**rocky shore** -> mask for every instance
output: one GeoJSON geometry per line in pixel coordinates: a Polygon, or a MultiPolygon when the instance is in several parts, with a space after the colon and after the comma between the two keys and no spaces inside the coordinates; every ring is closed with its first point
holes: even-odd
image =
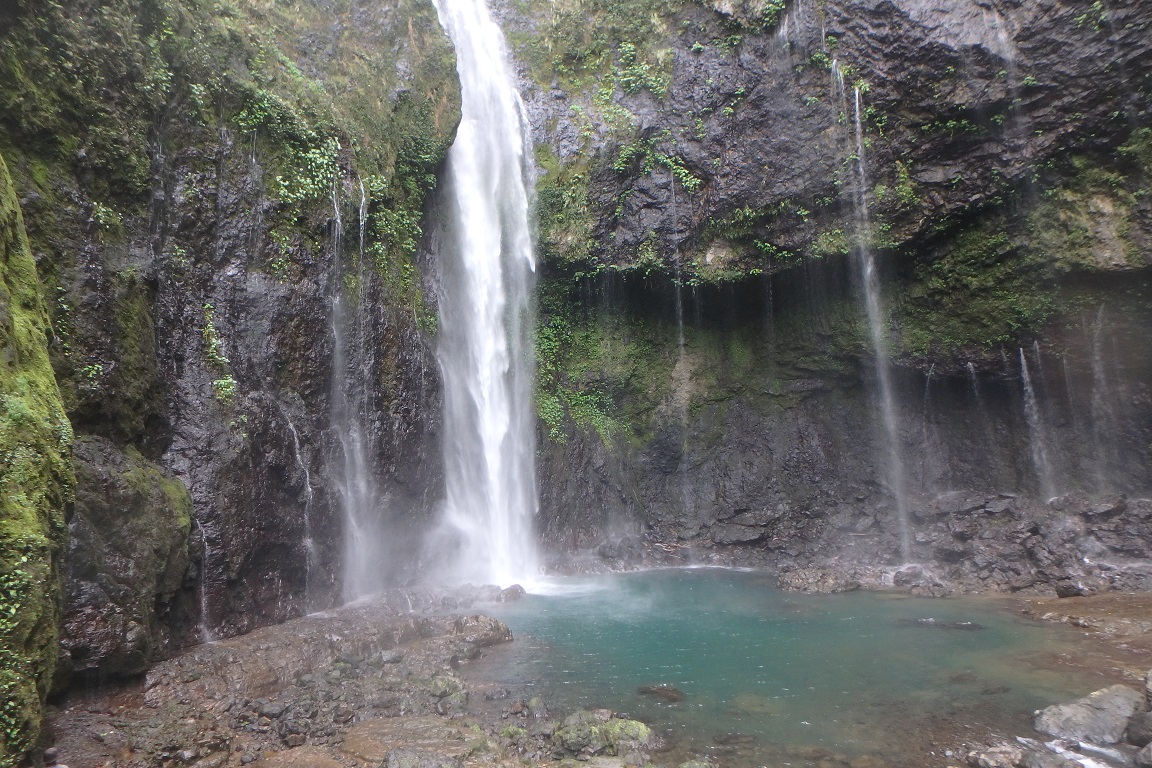
{"type": "Polygon", "coordinates": [[[495,685],[465,683],[457,672],[485,648],[513,640],[507,626],[493,618],[462,614],[477,596],[498,600],[517,596],[515,590],[480,589],[465,597],[418,591],[390,594],[380,601],[312,615],[227,640],[203,644],[153,667],[140,681],[73,693],[49,715],[50,733],[72,767],[139,768],[158,766],[221,768],[228,766],[389,766],[393,768],[434,768],[438,766],[519,765],[524,761],[551,762],[578,755],[584,758],[614,757],[614,764],[644,765],[657,740],[647,726],[603,710],[573,713],[554,720],[541,700],[510,699],[510,692],[495,685]]]}
{"type": "MultiPolygon", "coordinates": [[[[49,734],[71,768],[120,768],[264,766],[426,768],[582,764],[603,768],[646,765],[743,766],[775,754],[776,764],[822,768],[881,768],[885,766],[950,766],[1071,768],[1078,754],[1104,759],[1078,743],[1092,741],[1090,735],[977,733],[959,715],[953,721],[924,723],[913,718],[907,742],[913,761],[867,755],[846,755],[816,746],[755,744],[735,733],[718,734],[710,748],[696,751],[664,741],[646,724],[606,710],[555,712],[541,699],[466,672],[470,664],[492,647],[514,641],[504,623],[478,614],[485,602],[516,599],[520,591],[481,588],[451,595],[430,590],[394,592],[372,603],[315,614],[234,638],[201,645],[153,667],[142,680],[75,691],[49,713],[49,734]],[[1056,736],[1069,757],[1042,745],[1056,736]]],[[[1009,608],[1036,619],[1071,625],[1084,631],[1083,651],[1074,658],[1050,659],[1051,668],[1073,665],[1092,670],[1104,684],[1144,687],[1143,674],[1152,664],[1152,596],[1111,593],[1097,596],[1009,598],[1009,608]]],[[[1143,704],[1143,693],[1111,696],[1133,704],[1120,733],[1143,704]]]]}

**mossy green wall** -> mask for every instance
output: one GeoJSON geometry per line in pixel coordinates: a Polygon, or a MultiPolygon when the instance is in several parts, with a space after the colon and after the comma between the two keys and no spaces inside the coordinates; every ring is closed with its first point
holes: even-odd
{"type": "Polygon", "coordinates": [[[51,681],[57,654],[60,586],[60,557],[66,532],[65,515],[72,496],[74,482],[70,458],[72,429],[65,415],[46,349],[49,331],[48,316],[20,210],[6,165],[0,156],[0,766],[15,766],[37,743],[41,707],[51,681]]]}

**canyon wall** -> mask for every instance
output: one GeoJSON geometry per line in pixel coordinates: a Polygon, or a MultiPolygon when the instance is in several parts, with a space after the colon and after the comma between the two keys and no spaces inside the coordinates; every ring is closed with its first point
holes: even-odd
{"type": "MultiPolygon", "coordinates": [[[[1137,559],[1152,544],[1148,505],[1115,496],[1147,493],[1152,446],[1152,200],[1152,8],[1138,2],[807,0],[527,0],[501,6],[536,143],[540,262],[536,338],[541,538],[558,561],[594,549],[604,565],[694,560],[794,567],[847,555],[883,567],[901,559],[888,445],[879,421],[876,361],[861,297],[860,252],[878,259],[915,558],[970,573],[972,588],[1066,590],[1075,565],[1052,553],[1058,544],[1094,560],[1137,559]]],[[[349,527],[342,510],[365,501],[382,531],[380,581],[401,584],[421,573],[420,544],[443,496],[434,263],[426,238],[429,194],[460,115],[453,53],[429,2],[132,0],[40,4],[25,0],[0,8],[0,149],[13,179],[0,190],[4,280],[3,549],[3,597],[19,609],[1,628],[4,684],[20,689],[3,726],[10,763],[33,746],[38,704],[55,677],[57,686],[137,674],[176,649],[341,602],[349,527]]]]}
{"type": "Polygon", "coordinates": [[[436,325],[416,260],[426,197],[460,116],[454,54],[430,2],[201,2],[197,0],[120,0],[116,2],[14,3],[0,9],[0,149],[13,177],[3,174],[4,396],[9,415],[0,428],[4,497],[0,547],[6,615],[3,626],[3,766],[17,763],[34,744],[40,702],[55,678],[55,686],[140,674],[155,660],[205,638],[234,634],[341,602],[347,433],[355,429],[359,455],[377,477],[378,502],[392,532],[381,559],[389,580],[401,580],[414,568],[416,531],[426,526],[441,493],[438,440],[439,387],[427,331],[436,325]],[[337,420],[334,398],[355,404],[337,420]]]}

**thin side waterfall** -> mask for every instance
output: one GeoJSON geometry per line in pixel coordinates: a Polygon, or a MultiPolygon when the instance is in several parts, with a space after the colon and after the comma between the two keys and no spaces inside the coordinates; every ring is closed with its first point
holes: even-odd
{"type": "Polygon", "coordinates": [[[449,155],[440,201],[441,221],[433,241],[440,273],[438,358],[444,380],[444,450],[446,493],[443,524],[430,541],[440,579],[506,584],[534,579],[539,569],[533,524],[537,509],[532,378],[532,290],[535,266],[528,208],[533,194],[530,144],[523,105],[515,89],[503,36],[482,0],[436,0],[439,19],[455,45],[462,92],[462,120],[449,155]]]}
{"type": "MultiPolygon", "coordinates": [[[[854,125],[858,178],[853,197],[858,240],[856,251],[864,293],[866,314],[874,353],[881,414],[884,430],[889,489],[894,499],[901,538],[901,557],[906,563],[911,557],[911,536],[907,505],[905,468],[900,445],[895,398],[889,365],[890,357],[875,259],[871,244],[871,223],[867,200],[868,182],[862,124],[861,92],[859,87],[854,87],[854,125]]],[[[842,88],[842,75],[838,74],[842,88]]]]}
{"type": "Polygon", "coordinates": [[[333,306],[331,324],[333,343],[333,374],[331,424],[339,441],[341,462],[337,482],[344,527],[344,553],[342,595],[347,602],[383,591],[385,586],[391,558],[389,532],[386,527],[384,502],[379,492],[369,455],[365,383],[372,381],[370,357],[366,352],[367,319],[364,296],[366,277],[362,259],[357,260],[355,273],[346,274],[343,253],[344,228],[337,196],[333,189],[333,306]]]}
{"type": "Polygon", "coordinates": [[[306,556],[305,587],[304,603],[306,612],[310,606],[313,570],[316,562],[316,547],[313,535],[311,518],[314,496],[310,471],[308,465],[303,456],[298,432],[290,416],[285,410],[283,414],[292,439],[294,456],[297,466],[302,472],[304,479],[304,533],[303,544],[306,556]]]}
{"type": "MultiPolygon", "coordinates": [[[[673,248],[675,298],[674,305],[677,333],[677,361],[673,371],[673,401],[682,430],[681,453],[677,471],[682,512],[687,515],[692,512],[692,498],[687,476],[688,462],[688,419],[691,402],[691,372],[685,352],[683,281],[681,265],[682,257],[677,244],[673,248]]],[[[669,169],[669,183],[672,219],[676,228],[677,216],[675,185],[675,177],[669,169]]]]}
{"type": "Polygon", "coordinates": [[[1104,357],[1105,306],[1101,304],[1091,331],[1091,366],[1092,370],[1091,407],[1093,440],[1095,445],[1093,470],[1098,490],[1103,491],[1109,487],[1109,470],[1118,460],[1116,437],[1120,432],[1104,357]]]}
{"type": "Polygon", "coordinates": [[[1024,398],[1024,409],[1029,431],[1029,438],[1032,460],[1038,476],[1042,496],[1046,499],[1052,498],[1056,495],[1053,469],[1050,462],[1047,435],[1037,397],[1031,379],[1024,349],[1019,348],[1019,357],[1024,398]]]}
{"type": "Polygon", "coordinates": [[[202,550],[201,557],[201,581],[199,593],[199,600],[200,616],[198,628],[198,634],[202,643],[213,642],[216,638],[211,629],[209,587],[209,564],[211,552],[207,530],[199,520],[194,518],[195,523],[200,533],[202,550]]]}

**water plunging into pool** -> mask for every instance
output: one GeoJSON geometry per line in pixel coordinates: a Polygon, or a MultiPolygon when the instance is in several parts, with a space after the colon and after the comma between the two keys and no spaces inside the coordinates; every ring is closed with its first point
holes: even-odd
{"type": "Polygon", "coordinates": [[[449,155],[440,203],[441,223],[433,238],[440,272],[438,356],[444,383],[444,448],[446,495],[443,523],[430,539],[430,555],[436,575],[443,580],[506,583],[533,579],[538,569],[533,530],[537,502],[534,473],[534,410],[532,401],[531,292],[534,262],[529,216],[531,193],[531,157],[523,106],[513,85],[504,39],[482,0],[437,0],[439,19],[455,45],[462,92],[462,120],[449,155]]]}

